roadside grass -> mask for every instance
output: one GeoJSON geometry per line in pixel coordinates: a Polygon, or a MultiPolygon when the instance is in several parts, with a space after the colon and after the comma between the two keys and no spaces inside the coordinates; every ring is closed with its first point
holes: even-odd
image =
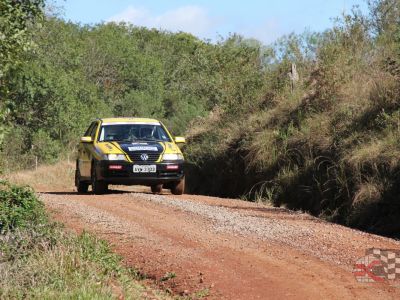
{"type": "Polygon", "coordinates": [[[1,181],[0,188],[0,299],[169,299],[169,296],[144,286],[140,281],[141,277],[135,270],[122,266],[120,257],[112,252],[107,243],[86,232],[78,235],[64,231],[61,226],[49,220],[43,206],[31,188],[13,185],[5,181],[1,181]]]}
{"type": "Polygon", "coordinates": [[[74,180],[75,164],[71,162],[61,160],[55,164],[49,165],[40,165],[36,171],[35,169],[29,170],[24,170],[3,175],[3,177],[11,182],[22,185],[28,185],[32,187],[37,191],[47,191],[48,189],[57,190],[57,189],[64,190],[71,190],[74,185],[74,180]]]}
{"type": "Polygon", "coordinates": [[[340,21],[332,30],[328,30],[318,44],[315,56],[310,58],[301,53],[296,57],[293,48],[281,49],[289,60],[284,58],[269,69],[271,75],[266,77],[264,96],[250,99],[252,106],[234,110],[227,107],[219,107],[217,122],[214,114],[193,121],[187,133],[188,143],[185,149],[185,155],[189,163],[187,180],[189,192],[231,198],[238,197],[307,212],[323,219],[378,234],[400,238],[400,204],[398,197],[400,190],[400,143],[400,70],[398,41],[381,44],[383,40],[373,40],[363,22],[354,16],[340,21]],[[292,62],[296,64],[300,79],[295,86],[291,85],[287,73],[292,62]],[[383,49],[386,56],[382,56],[383,49]]]}

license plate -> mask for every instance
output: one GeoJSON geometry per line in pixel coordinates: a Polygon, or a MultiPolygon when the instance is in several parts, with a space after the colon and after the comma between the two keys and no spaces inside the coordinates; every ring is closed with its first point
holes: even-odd
{"type": "Polygon", "coordinates": [[[136,173],[156,173],[156,165],[134,165],[133,168],[133,172],[136,173]]]}

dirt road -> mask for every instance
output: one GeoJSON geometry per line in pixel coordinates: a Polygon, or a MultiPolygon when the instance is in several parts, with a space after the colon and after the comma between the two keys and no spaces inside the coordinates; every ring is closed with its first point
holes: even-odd
{"type": "Polygon", "coordinates": [[[217,299],[400,299],[400,288],[394,283],[358,283],[351,272],[356,259],[363,256],[366,248],[400,249],[399,242],[323,222],[308,215],[237,200],[187,195],[182,196],[158,195],[122,190],[106,195],[78,195],[70,190],[41,193],[41,197],[56,218],[75,230],[87,230],[111,242],[116,251],[123,256],[126,263],[137,268],[148,276],[150,282],[154,282],[175,293],[217,299]]]}

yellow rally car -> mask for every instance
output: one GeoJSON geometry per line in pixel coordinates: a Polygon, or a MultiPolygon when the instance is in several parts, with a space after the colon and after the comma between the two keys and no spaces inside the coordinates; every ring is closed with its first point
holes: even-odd
{"type": "Polygon", "coordinates": [[[94,121],[79,142],[75,176],[75,184],[79,193],[84,193],[88,191],[88,186],[92,185],[92,191],[96,194],[101,194],[107,191],[109,184],[124,185],[144,185],[151,186],[152,193],[160,193],[163,188],[170,189],[172,193],[178,195],[183,194],[185,186],[185,181],[183,165],[184,161],[183,155],[177,144],[186,142],[182,136],[173,138],[163,124],[155,119],[137,118],[107,118],[94,121]]]}

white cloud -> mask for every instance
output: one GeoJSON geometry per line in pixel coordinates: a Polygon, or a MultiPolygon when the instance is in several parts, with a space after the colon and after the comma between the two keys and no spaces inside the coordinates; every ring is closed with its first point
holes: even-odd
{"type": "Polygon", "coordinates": [[[130,6],[124,10],[108,19],[107,22],[125,22],[144,27],[161,29],[175,32],[180,31],[191,33],[199,37],[214,40],[220,40],[217,33],[226,38],[230,33],[237,33],[242,35],[247,38],[254,38],[265,44],[272,43],[284,33],[277,19],[268,19],[261,22],[251,22],[251,25],[243,23],[237,20],[230,20],[224,17],[211,17],[203,7],[196,5],[188,5],[165,11],[159,14],[154,13],[144,7],[130,6]]]}
{"type": "Polygon", "coordinates": [[[269,19],[262,23],[255,26],[248,27],[241,30],[239,28],[238,32],[244,36],[250,38],[254,38],[264,43],[265,44],[269,44],[275,41],[284,34],[280,26],[279,22],[275,19],[269,19]]]}
{"type": "Polygon", "coordinates": [[[163,29],[173,31],[180,31],[189,32],[200,37],[206,37],[210,34],[210,30],[216,25],[214,20],[208,16],[207,12],[203,7],[191,5],[192,6],[185,6],[170,10],[158,15],[153,14],[145,8],[138,8],[130,5],[127,9],[109,18],[107,21],[112,22],[125,22],[140,26],[143,26],[151,28],[163,29]]]}

